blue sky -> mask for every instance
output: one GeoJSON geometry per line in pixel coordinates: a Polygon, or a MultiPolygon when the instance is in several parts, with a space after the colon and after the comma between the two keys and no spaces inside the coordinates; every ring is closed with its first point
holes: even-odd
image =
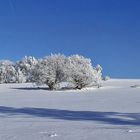
{"type": "Polygon", "coordinates": [[[104,74],[112,77],[125,78],[140,78],[140,0],[0,0],[0,59],[9,59],[15,61],[21,58],[26,55],[32,55],[38,58],[43,57],[52,53],[61,53],[67,55],[75,54],[79,54],[83,55],[92,59],[93,65],[100,64],[102,65],[104,74]]]}

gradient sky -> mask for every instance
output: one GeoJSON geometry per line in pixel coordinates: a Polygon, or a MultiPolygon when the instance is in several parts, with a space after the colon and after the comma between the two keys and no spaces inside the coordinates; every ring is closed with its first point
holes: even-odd
{"type": "Polygon", "coordinates": [[[75,54],[79,54],[83,55],[92,59],[93,65],[100,64],[102,65],[104,74],[112,77],[125,78],[140,78],[140,0],[0,0],[0,59],[9,59],[13,61],[20,59],[26,55],[32,55],[38,58],[43,57],[52,53],[61,53],[67,55],[75,54]]]}

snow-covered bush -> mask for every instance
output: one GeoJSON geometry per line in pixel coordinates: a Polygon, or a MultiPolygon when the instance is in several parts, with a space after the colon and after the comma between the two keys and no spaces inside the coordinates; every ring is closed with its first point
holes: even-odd
{"type": "Polygon", "coordinates": [[[53,90],[54,89],[55,89],[56,84],[60,83],[61,82],[66,81],[67,76],[66,75],[66,69],[67,59],[64,55],[56,54],[54,55],[48,56],[38,62],[38,63],[35,67],[33,71],[34,82],[36,82],[38,84],[44,84],[48,85],[49,89],[53,90]]]}
{"type": "Polygon", "coordinates": [[[15,68],[16,66],[17,74],[18,76],[19,74],[19,81],[22,82],[32,82],[32,75],[31,74],[32,70],[34,67],[38,62],[38,60],[31,56],[25,56],[23,59],[17,62],[15,68]]]}
{"type": "Polygon", "coordinates": [[[105,81],[106,81],[110,79],[110,77],[109,76],[105,76],[101,79],[105,81]]]}
{"type": "Polygon", "coordinates": [[[0,83],[15,83],[16,81],[16,71],[14,66],[12,62],[7,60],[3,60],[1,61],[0,62],[0,83]]]}
{"type": "Polygon", "coordinates": [[[82,57],[84,56],[77,55],[73,55],[69,57],[68,58],[68,72],[67,72],[69,75],[69,81],[73,83],[75,86],[75,88],[80,89],[84,87],[85,87],[90,84],[95,80],[95,76],[93,70],[92,63],[91,65],[91,60],[87,58],[82,57]]]}

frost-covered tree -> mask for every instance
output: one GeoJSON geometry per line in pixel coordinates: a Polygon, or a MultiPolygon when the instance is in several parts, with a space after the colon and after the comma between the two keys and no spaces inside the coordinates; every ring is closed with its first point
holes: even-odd
{"type": "Polygon", "coordinates": [[[87,58],[82,57],[84,56],[77,55],[73,55],[69,57],[68,58],[68,66],[69,68],[67,73],[69,74],[69,81],[73,83],[75,86],[75,88],[80,89],[84,87],[85,87],[90,84],[95,80],[95,76],[93,70],[92,63],[91,65],[91,60],[87,58]]]}
{"type": "Polygon", "coordinates": [[[46,57],[38,62],[38,63],[35,67],[33,71],[34,82],[36,82],[38,84],[44,84],[48,85],[49,89],[51,90],[55,89],[56,84],[60,83],[61,82],[66,81],[67,76],[66,75],[66,71],[65,67],[67,62],[67,58],[63,55],[59,54],[54,54],[56,55],[51,55],[46,57]]]}
{"type": "Polygon", "coordinates": [[[14,66],[12,62],[7,60],[3,60],[1,61],[0,62],[0,83],[15,83],[16,81],[16,71],[14,66]]]}
{"type": "Polygon", "coordinates": [[[31,56],[27,57],[26,55],[23,59],[17,62],[15,68],[16,66],[17,74],[18,76],[19,74],[19,81],[22,82],[26,82],[24,81],[28,82],[32,82],[32,70],[34,67],[38,62],[38,60],[31,56]]]}
{"type": "Polygon", "coordinates": [[[20,69],[21,68],[16,68],[16,82],[19,83],[25,83],[26,81],[26,77],[25,76],[20,69]]]}
{"type": "Polygon", "coordinates": [[[38,84],[46,84],[51,90],[56,88],[56,84],[57,85],[62,82],[66,82],[71,83],[76,87],[74,88],[80,89],[89,85],[94,82],[94,84],[98,85],[99,87],[101,78],[101,73],[102,69],[100,65],[97,65],[96,69],[95,67],[94,69],[91,63],[91,60],[82,56],[78,55],[73,55],[69,57],[65,57],[64,55],[56,54],[54,55],[48,56],[43,59],[39,61],[35,68],[34,67],[33,74],[34,82],[36,82],[38,84]]]}
{"type": "Polygon", "coordinates": [[[94,79],[94,83],[93,84],[97,86],[99,87],[97,88],[101,87],[102,79],[102,67],[98,64],[94,69],[93,67],[94,79]]]}

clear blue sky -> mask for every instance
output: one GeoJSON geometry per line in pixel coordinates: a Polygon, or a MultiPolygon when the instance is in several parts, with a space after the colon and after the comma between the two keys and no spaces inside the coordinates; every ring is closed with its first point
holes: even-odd
{"type": "Polygon", "coordinates": [[[66,55],[75,54],[79,54],[83,55],[92,59],[93,65],[98,63],[102,65],[104,70],[104,74],[110,75],[111,77],[128,78],[140,78],[140,0],[0,0],[0,59],[9,59],[15,61],[21,58],[26,55],[32,55],[38,58],[43,57],[51,53],[61,53],[66,55]]]}

